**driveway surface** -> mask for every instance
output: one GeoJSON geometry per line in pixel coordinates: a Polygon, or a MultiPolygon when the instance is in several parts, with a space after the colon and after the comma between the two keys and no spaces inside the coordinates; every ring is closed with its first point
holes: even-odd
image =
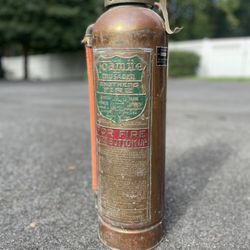
{"type": "MultiPolygon", "coordinates": [[[[68,82],[0,83],[0,250],[45,250],[83,249],[102,250],[108,249],[99,242],[97,234],[97,220],[94,197],[91,190],[89,121],[87,84],[79,81],[68,82]]],[[[205,249],[250,250],[250,83],[221,83],[192,80],[170,80],[168,90],[167,150],[166,203],[167,234],[157,250],[179,249],[188,250],[205,249]]]]}

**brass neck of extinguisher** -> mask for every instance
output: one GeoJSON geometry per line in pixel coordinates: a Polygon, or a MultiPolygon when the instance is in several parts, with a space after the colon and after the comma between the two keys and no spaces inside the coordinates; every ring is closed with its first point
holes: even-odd
{"type": "Polygon", "coordinates": [[[166,32],[171,35],[172,34],[180,32],[183,28],[176,27],[172,30],[170,27],[169,18],[167,7],[167,0],[159,0],[159,2],[155,2],[155,0],[104,0],[105,7],[108,7],[113,5],[122,4],[136,3],[137,4],[143,4],[151,6],[156,6],[162,13],[164,21],[166,32]]]}

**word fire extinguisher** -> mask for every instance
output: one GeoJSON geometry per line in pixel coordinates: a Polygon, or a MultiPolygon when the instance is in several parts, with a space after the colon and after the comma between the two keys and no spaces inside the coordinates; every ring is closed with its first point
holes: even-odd
{"type": "Polygon", "coordinates": [[[89,85],[91,132],[93,189],[97,194],[97,200],[99,227],[99,236],[104,244],[114,249],[134,250],[154,248],[162,238],[164,230],[163,222],[164,212],[165,137],[166,119],[166,95],[168,56],[168,35],[180,31],[180,27],[171,32],[169,25],[166,0],[161,0],[158,4],[151,0],[105,0],[106,11],[96,22],[88,28],[84,40],[86,50],[89,85]],[[158,9],[159,15],[152,9],[158,9]]]}

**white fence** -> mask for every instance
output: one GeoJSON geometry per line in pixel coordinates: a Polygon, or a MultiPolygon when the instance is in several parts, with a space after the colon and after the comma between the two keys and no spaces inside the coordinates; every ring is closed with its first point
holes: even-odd
{"type": "Polygon", "coordinates": [[[202,77],[250,77],[250,37],[245,38],[223,39],[207,39],[192,41],[178,42],[170,44],[170,50],[180,50],[191,51],[195,52],[200,55],[201,59],[198,75],[202,77]]]}
{"type": "MultiPolygon", "coordinates": [[[[200,55],[201,58],[200,67],[197,74],[202,77],[250,77],[250,37],[245,38],[223,39],[207,39],[188,41],[170,43],[170,51],[175,50],[193,51],[200,55]]],[[[82,78],[84,70],[83,69],[84,61],[83,52],[78,52],[69,54],[65,53],[61,54],[41,55],[30,56],[29,61],[29,65],[30,79],[48,80],[59,79],[63,79],[82,78]]],[[[8,57],[3,59],[3,65],[9,79],[23,79],[23,57],[8,57]]]]}
{"type": "MultiPolygon", "coordinates": [[[[43,55],[34,55],[29,57],[29,61],[28,65],[29,71],[29,78],[33,80],[47,80],[68,79],[83,78],[84,66],[84,62],[85,58],[84,57],[83,52],[78,52],[74,53],[51,54],[43,55]]],[[[6,75],[7,79],[16,80],[23,79],[24,74],[23,67],[23,57],[7,57],[3,59],[3,65],[5,72],[6,70],[6,75]]]]}

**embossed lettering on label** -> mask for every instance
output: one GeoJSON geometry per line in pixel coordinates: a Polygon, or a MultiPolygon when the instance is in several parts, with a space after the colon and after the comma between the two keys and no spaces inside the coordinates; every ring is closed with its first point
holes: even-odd
{"type": "Polygon", "coordinates": [[[151,104],[151,59],[152,49],[94,49],[95,67],[95,82],[97,114],[97,123],[96,127],[97,143],[98,173],[98,210],[100,215],[110,220],[114,225],[118,224],[123,226],[134,224],[142,225],[150,222],[151,196],[151,104]]]}
{"type": "Polygon", "coordinates": [[[102,116],[114,122],[118,123],[134,119],[142,113],[146,105],[147,98],[142,80],[145,73],[146,65],[142,58],[137,55],[132,57],[114,56],[110,58],[100,57],[97,63],[97,94],[96,92],[97,106],[99,111],[102,116]]]}

